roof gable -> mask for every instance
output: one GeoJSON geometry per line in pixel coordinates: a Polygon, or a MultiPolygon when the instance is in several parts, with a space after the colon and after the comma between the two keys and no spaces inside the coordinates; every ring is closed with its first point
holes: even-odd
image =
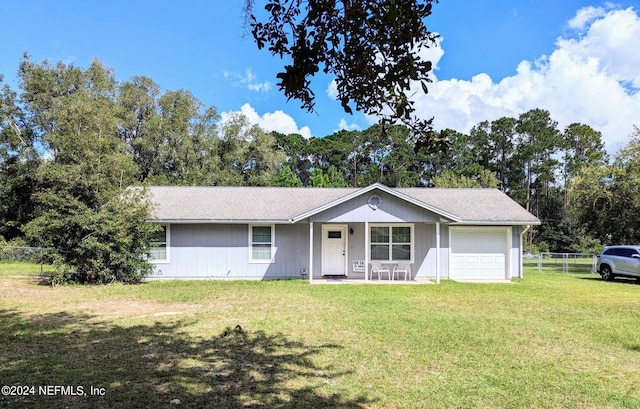
{"type": "Polygon", "coordinates": [[[456,216],[445,211],[418,200],[410,196],[406,195],[395,189],[393,189],[379,183],[374,184],[353,192],[347,195],[330,202],[292,218],[292,222],[296,222],[305,219],[333,207],[354,199],[365,194],[375,191],[377,189],[400,199],[437,214],[453,221],[462,221],[456,217],[456,216]]]}

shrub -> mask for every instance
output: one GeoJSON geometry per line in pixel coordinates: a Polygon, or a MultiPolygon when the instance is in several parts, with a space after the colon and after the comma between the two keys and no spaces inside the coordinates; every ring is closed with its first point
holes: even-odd
{"type": "Polygon", "coordinates": [[[130,189],[94,210],[78,200],[68,196],[51,199],[58,202],[26,226],[25,231],[31,241],[54,250],[53,260],[56,270],[53,279],[54,283],[106,283],[117,282],[134,283],[139,282],[153,270],[148,260],[149,252],[149,237],[156,227],[145,221],[150,212],[150,203],[143,190],[130,189]]]}

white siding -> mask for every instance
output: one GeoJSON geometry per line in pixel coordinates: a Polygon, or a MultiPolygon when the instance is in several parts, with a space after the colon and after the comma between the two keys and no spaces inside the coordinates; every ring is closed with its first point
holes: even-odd
{"type": "Polygon", "coordinates": [[[171,228],[171,263],[156,264],[155,273],[149,278],[204,278],[227,279],[271,279],[300,278],[300,270],[304,268],[308,269],[308,224],[275,225],[275,255],[273,264],[249,264],[248,239],[248,224],[173,224],[171,228]]]}
{"type": "MultiPolygon", "coordinates": [[[[416,234],[415,238],[416,244],[416,264],[411,267],[415,270],[414,278],[425,279],[425,278],[436,279],[436,231],[435,224],[416,224],[416,234]]],[[[448,226],[441,223],[441,239],[440,248],[441,270],[440,278],[448,278],[448,257],[449,251],[448,226]]]]}

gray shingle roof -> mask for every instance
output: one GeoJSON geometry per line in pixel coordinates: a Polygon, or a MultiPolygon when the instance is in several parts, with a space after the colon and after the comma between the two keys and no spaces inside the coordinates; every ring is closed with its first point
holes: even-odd
{"type": "Polygon", "coordinates": [[[540,223],[537,219],[501,191],[494,189],[455,189],[405,188],[393,189],[378,184],[363,189],[353,188],[289,188],[265,187],[150,187],[149,191],[155,207],[151,220],[174,222],[241,222],[254,221],[287,222],[296,217],[333,203],[340,203],[345,197],[378,188],[392,194],[402,194],[407,196],[442,215],[454,215],[462,222],[534,224],[540,223]]]}
{"type": "Polygon", "coordinates": [[[507,195],[498,189],[455,189],[433,188],[399,188],[398,191],[423,202],[452,214],[466,222],[510,222],[538,224],[539,220],[507,195]]]}
{"type": "Polygon", "coordinates": [[[156,208],[153,215],[153,219],[169,220],[255,221],[287,221],[299,214],[327,203],[331,202],[357,190],[352,188],[319,188],[315,189],[305,188],[249,187],[150,187],[149,190],[156,208]]]}

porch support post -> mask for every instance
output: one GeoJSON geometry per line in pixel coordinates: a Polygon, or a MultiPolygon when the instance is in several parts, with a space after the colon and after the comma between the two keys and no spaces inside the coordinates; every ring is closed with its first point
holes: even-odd
{"type": "Polygon", "coordinates": [[[369,280],[369,270],[368,272],[369,266],[369,244],[368,246],[369,238],[369,225],[368,221],[365,221],[365,225],[364,229],[365,229],[364,235],[365,239],[364,242],[365,250],[364,255],[365,253],[365,282],[366,284],[369,280]]]}
{"type": "Polygon", "coordinates": [[[441,253],[440,244],[440,223],[441,222],[437,221],[435,226],[436,228],[436,283],[439,284],[440,282],[441,262],[441,258],[440,251],[441,253]]]}
{"type": "Polygon", "coordinates": [[[309,270],[308,268],[309,276],[309,283],[312,284],[313,280],[313,250],[314,246],[313,235],[314,231],[313,227],[313,223],[310,219],[309,224],[309,270]]]}

